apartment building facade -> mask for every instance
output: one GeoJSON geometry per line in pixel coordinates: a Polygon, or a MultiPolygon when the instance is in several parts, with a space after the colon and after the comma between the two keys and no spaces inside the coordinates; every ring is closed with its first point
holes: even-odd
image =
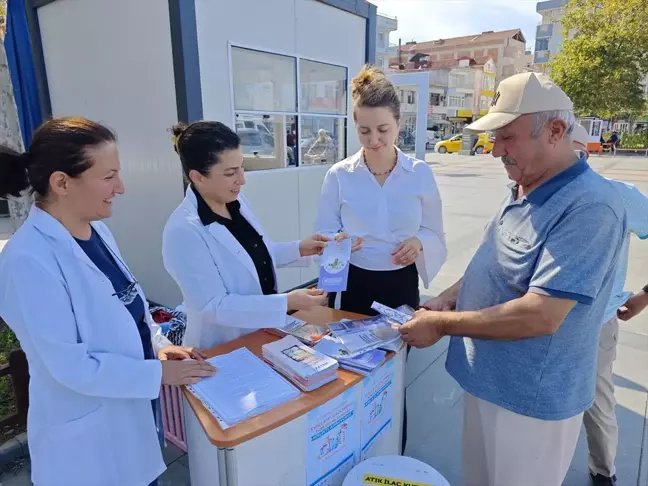
{"type": "Polygon", "coordinates": [[[390,59],[397,55],[397,45],[390,42],[390,34],[398,29],[398,22],[397,17],[388,15],[381,13],[377,13],[376,46],[375,65],[384,70],[388,70],[390,59]]]}
{"type": "Polygon", "coordinates": [[[426,64],[431,65],[435,63],[456,61],[460,59],[469,58],[478,61],[492,58],[496,66],[496,83],[515,74],[525,72],[528,68],[528,58],[526,52],[526,39],[520,29],[502,31],[489,31],[474,35],[445,39],[439,39],[427,42],[410,42],[402,46],[400,60],[396,58],[392,59],[390,67],[404,64],[407,69],[414,67],[410,64],[426,64]]]}
{"type": "Polygon", "coordinates": [[[400,88],[401,94],[401,123],[407,132],[409,126],[414,126],[416,122],[416,108],[417,96],[428,96],[428,127],[439,126],[446,128],[452,133],[462,129],[465,125],[487,113],[495,93],[497,66],[492,58],[478,60],[467,58],[448,61],[439,61],[428,66],[398,70],[399,73],[426,71],[429,75],[429,88],[427,93],[420,94],[405,87],[400,88]]]}
{"type": "Polygon", "coordinates": [[[486,114],[494,96],[496,87],[501,80],[513,75],[532,69],[530,54],[526,49],[526,40],[520,29],[498,32],[485,32],[475,35],[424,42],[409,42],[402,46],[398,55],[392,58],[389,64],[391,72],[414,72],[424,70],[430,73],[428,124],[442,123],[444,126],[451,125],[454,131],[459,130],[466,124],[486,114]]]}
{"type": "Polygon", "coordinates": [[[548,73],[548,68],[547,64],[551,58],[557,54],[561,48],[561,45],[564,39],[563,27],[560,21],[568,4],[568,0],[548,0],[537,3],[536,10],[542,17],[541,23],[537,26],[534,56],[534,64],[536,71],[548,73]]]}

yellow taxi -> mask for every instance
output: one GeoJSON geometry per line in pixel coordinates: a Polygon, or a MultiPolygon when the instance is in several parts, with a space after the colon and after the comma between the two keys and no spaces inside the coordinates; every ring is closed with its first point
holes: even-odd
{"type": "MultiPolygon", "coordinates": [[[[458,134],[447,140],[438,142],[435,146],[435,151],[440,154],[451,153],[455,153],[460,151],[462,146],[462,134],[458,134]]],[[[488,153],[492,151],[494,144],[487,133],[483,132],[478,135],[478,140],[473,148],[477,154],[488,153]]]]}

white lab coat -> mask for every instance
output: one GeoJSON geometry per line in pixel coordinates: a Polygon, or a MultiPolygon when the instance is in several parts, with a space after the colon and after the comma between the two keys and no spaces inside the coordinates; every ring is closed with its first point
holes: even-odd
{"type": "MultiPolygon", "coordinates": [[[[30,375],[30,404],[28,418],[28,436],[32,467],[32,480],[36,486],[147,486],[165,470],[151,404],[159,394],[161,383],[161,363],[157,360],[144,360],[140,336],[132,316],[115,294],[110,280],[96,267],[66,229],[53,217],[34,206],[27,220],[6,246],[0,256],[0,314],[15,332],[28,359],[30,375]]],[[[92,225],[112,251],[119,256],[119,250],[108,228],[101,222],[92,225]]],[[[170,343],[161,335],[159,326],[150,321],[155,349],[170,343]]]]}
{"type": "MultiPolygon", "coordinates": [[[[227,228],[216,222],[204,227],[198,215],[196,195],[189,187],[185,199],[169,218],[163,233],[163,259],[165,267],[181,289],[187,310],[187,325],[183,344],[204,349],[232,340],[261,328],[282,327],[285,323],[287,308],[287,294],[263,295],[257,272],[252,259],[227,228]]],[[[286,266],[308,266],[311,258],[300,258],[299,241],[283,243],[273,242],[263,231],[260,224],[253,214],[244,197],[240,196],[240,213],[263,238],[276,268],[286,266]]]]}

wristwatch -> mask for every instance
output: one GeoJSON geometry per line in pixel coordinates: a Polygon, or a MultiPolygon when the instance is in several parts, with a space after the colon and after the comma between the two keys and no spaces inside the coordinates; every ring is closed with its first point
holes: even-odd
{"type": "Polygon", "coordinates": [[[646,285],[642,288],[642,290],[643,292],[647,294],[648,294],[648,284],[646,285]]]}

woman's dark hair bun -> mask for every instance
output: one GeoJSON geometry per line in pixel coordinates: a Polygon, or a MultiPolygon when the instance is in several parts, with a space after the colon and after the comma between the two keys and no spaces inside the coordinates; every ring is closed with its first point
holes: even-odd
{"type": "Polygon", "coordinates": [[[178,137],[180,136],[187,130],[188,126],[187,124],[180,122],[172,127],[172,132],[174,136],[178,137]]]}
{"type": "Polygon", "coordinates": [[[180,122],[174,126],[170,129],[173,135],[173,143],[174,149],[179,155],[179,151],[178,147],[179,141],[182,136],[186,131],[188,127],[188,125],[184,123],[180,122]]]}
{"type": "Polygon", "coordinates": [[[239,149],[241,141],[236,132],[223,123],[215,121],[196,121],[189,125],[179,123],[171,128],[174,138],[174,147],[180,158],[185,176],[189,178],[190,171],[195,170],[204,175],[208,175],[211,167],[219,162],[219,157],[224,151],[239,149]]]}
{"type": "Polygon", "coordinates": [[[27,169],[29,158],[27,153],[22,154],[6,146],[0,146],[0,195],[3,196],[12,195],[10,196],[20,197],[22,191],[28,189],[30,185],[27,173],[27,169]]]}

